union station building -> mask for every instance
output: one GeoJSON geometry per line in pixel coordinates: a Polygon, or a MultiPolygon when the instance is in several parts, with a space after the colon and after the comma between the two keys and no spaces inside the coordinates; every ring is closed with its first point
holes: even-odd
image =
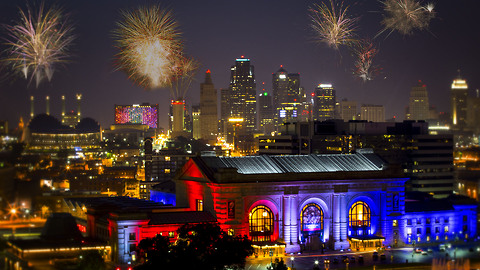
{"type": "Polygon", "coordinates": [[[428,204],[413,200],[406,200],[405,183],[408,179],[403,177],[402,171],[397,167],[389,166],[375,154],[358,154],[267,156],[232,157],[195,157],[190,159],[175,178],[176,190],[176,206],[186,208],[192,211],[202,209],[215,215],[222,228],[232,234],[248,235],[254,242],[257,253],[279,254],[327,248],[337,250],[349,248],[353,250],[362,250],[369,247],[389,246],[401,246],[409,244],[466,239],[476,236],[476,202],[470,200],[449,198],[441,200],[431,199],[428,204]],[[424,210],[421,205],[430,205],[424,210]]]}

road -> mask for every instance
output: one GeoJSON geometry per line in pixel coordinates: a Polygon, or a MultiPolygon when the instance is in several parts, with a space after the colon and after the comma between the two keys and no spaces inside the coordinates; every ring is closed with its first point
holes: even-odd
{"type": "MultiPolygon", "coordinates": [[[[463,259],[480,257],[480,252],[475,250],[478,245],[474,245],[474,251],[470,251],[468,246],[458,246],[455,250],[455,246],[448,248],[445,252],[441,252],[436,248],[432,248],[432,252],[425,255],[413,252],[413,248],[399,248],[385,251],[385,260],[374,260],[372,255],[373,251],[365,252],[338,252],[327,254],[303,254],[289,255],[283,258],[289,268],[293,265],[295,269],[313,269],[316,260],[321,269],[346,269],[347,265],[341,261],[344,255],[350,258],[355,257],[355,262],[349,262],[348,268],[355,268],[361,266],[366,266],[381,265],[385,266],[389,264],[404,264],[405,267],[412,263],[422,263],[431,264],[434,258],[446,258],[447,252],[449,258],[463,259]],[[359,256],[363,256],[364,262],[359,264],[358,260],[359,256]],[[325,258],[330,260],[329,264],[324,264],[325,258]],[[334,258],[338,258],[338,263],[334,263],[334,258]],[[408,264],[406,263],[408,259],[408,264]]],[[[247,264],[245,269],[252,270],[256,270],[265,269],[271,262],[271,257],[265,258],[251,258],[247,259],[247,264]]]]}

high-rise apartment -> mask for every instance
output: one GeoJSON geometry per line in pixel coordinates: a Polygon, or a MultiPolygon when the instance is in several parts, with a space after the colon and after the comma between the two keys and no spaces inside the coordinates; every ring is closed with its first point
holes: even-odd
{"type": "Polygon", "coordinates": [[[335,90],[332,84],[327,83],[319,84],[315,90],[314,107],[314,120],[323,121],[335,118],[335,114],[336,96],[335,90]]]}
{"type": "Polygon", "coordinates": [[[256,126],[256,87],[254,71],[254,66],[250,64],[250,59],[244,58],[237,58],[234,66],[231,67],[231,74],[229,91],[230,97],[231,114],[230,117],[237,118],[244,118],[244,128],[246,134],[252,134],[256,126]]]}
{"type": "Polygon", "coordinates": [[[409,111],[407,119],[410,120],[426,120],[430,118],[429,111],[429,105],[428,94],[426,85],[419,80],[416,86],[412,87],[410,94],[409,103],[409,111]]]}
{"type": "Polygon", "coordinates": [[[452,124],[452,128],[456,130],[462,130],[466,127],[467,110],[468,85],[464,79],[459,77],[454,80],[451,86],[451,110],[452,124]]]}
{"type": "Polygon", "coordinates": [[[210,70],[207,70],[205,76],[205,81],[200,86],[200,122],[199,120],[200,128],[200,138],[206,140],[212,144],[216,142],[216,138],[218,131],[218,125],[217,102],[217,92],[215,88],[211,78],[211,74],[210,70]]]}

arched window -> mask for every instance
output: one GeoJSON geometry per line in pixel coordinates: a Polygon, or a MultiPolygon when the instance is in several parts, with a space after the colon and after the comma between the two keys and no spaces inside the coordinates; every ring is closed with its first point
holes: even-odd
{"type": "Polygon", "coordinates": [[[369,207],[364,201],[359,201],[354,203],[351,207],[349,211],[349,227],[353,235],[365,235],[370,234],[371,218],[371,212],[369,207]]]}
{"type": "Polygon", "coordinates": [[[274,231],[274,220],[272,211],[266,206],[261,205],[256,207],[250,212],[249,217],[249,226],[250,236],[252,237],[252,241],[271,241],[271,237],[274,231]]]}
{"type": "Polygon", "coordinates": [[[301,231],[304,232],[322,232],[324,228],[324,215],[322,210],[318,205],[314,203],[310,203],[310,204],[305,205],[302,210],[300,218],[301,218],[301,231]]]}

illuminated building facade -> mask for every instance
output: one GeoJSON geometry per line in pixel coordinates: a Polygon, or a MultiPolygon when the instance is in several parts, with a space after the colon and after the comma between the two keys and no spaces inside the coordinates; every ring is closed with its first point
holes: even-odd
{"type": "Polygon", "coordinates": [[[171,103],[171,112],[172,110],[171,119],[171,137],[174,138],[180,136],[185,136],[185,109],[186,111],[185,104],[185,100],[172,100],[171,103]]]}
{"type": "Polygon", "coordinates": [[[259,109],[259,128],[260,132],[266,135],[270,135],[275,129],[274,118],[274,112],[272,102],[272,95],[268,94],[263,88],[262,94],[261,92],[258,97],[259,109]]]}
{"type": "Polygon", "coordinates": [[[339,109],[340,119],[347,121],[354,120],[358,120],[357,103],[356,101],[349,101],[345,99],[339,102],[339,109]]]}
{"type": "MultiPolygon", "coordinates": [[[[192,108],[192,135],[193,139],[197,139],[195,140],[201,139],[201,129],[202,131],[201,122],[201,106],[199,105],[193,105],[192,108]]],[[[217,126],[217,123],[215,123],[215,126],[217,126]]]]}
{"type": "Polygon", "coordinates": [[[468,86],[465,80],[460,78],[456,78],[452,83],[451,88],[451,110],[452,124],[452,128],[456,130],[462,130],[466,127],[467,111],[468,86]]]}
{"type": "Polygon", "coordinates": [[[435,208],[412,206],[410,202],[405,202],[405,183],[408,179],[403,177],[399,168],[385,164],[378,156],[370,154],[342,155],[264,156],[236,157],[194,157],[187,162],[175,179],[176,185],[176,205],[193,211],[200,200],[206,211],[214,213],[222,228],[234,234],[248,235],[254,242],[256,248],[271,249],[274,254],[285,252],[298,252],[302,250],[319,250],[324,246],[336,250],[348,248],[359,249],[384,245],[392,245],[401,246],[411,244],[414,239],[417,243],[442,242],[449,238],[467,239],[476,236],[476,202],[449,199],[439,200],[431,199],[431,205],[443,205],[435,208]],[[441,233],[434,227],[434,218],[443,216],[441,233]],[[410,223],[412,219],[425,221],[420,223],[413,228],[410,223]]]}
{"type": "Polygon", "coordinates": [[[300,96],[301,98],[300,89],[300,75],[297,73],[288,74],[286,70],[282,66],[277,72],[272,74],[273,98],[273,105],[275,112],[275,122],[277,126],[285,121],[290,121],[295,119],[299,116],[301,103],[300,96]]]}
{"type": "Polygon", "coordinates": [[[335,118],[336,93],[336,92],[332,84],[323,83],[319,84],[315,90],[314,103],[314,111],[313,116],[315,121],[323,121],[333,119],[335,118]]]}
{"type": "Polygon", "coordinates": [[[430,111],[428,95],[427,89],[426,85],[419,80],[417,86],[412,87],[410,94],[409,103],[409,112],[408,117],[405,118],[408,120],[426,120],[430,119],[430,111]]]}
{"type": "Polygon", "coordinates": [[[132,105],[115,105],[115,125],[128,124],[138,124],[147,125],[151,128],[158,128],[158,104],[152,105],[145,103],[140,105],[136,104],[132,105]]]}
{"type": "Polygon", "coordinates": [[[365,120],[369,122],[385,122],[385,110],[383,105],[362,104],[360,110],[360,116],[361,120],[365,120]]]}
{"type": "Polygon", "coordinates": [[[230,114],[229,118],[244,118],[244,130],[245,134],[252,134],[256,127],[256,87],[254,71],[254,66],[250,64],[250,59],[243,58],[236,59],[235,65],[231,67],[231,72],[229,92],[230,96],[229,100],[230,102],[230,114]]]}
{"type": "Polygon", "coordinates": [[[206,140],[209,143],[213,145],[216,142],[216,138],[218,133],[218,124],[217,101],[217,92],[212,81],[211,74],[210,70],[207,70],[205,76],[205,80],[200,86],[200,116],[199,120],[200,128],[200,134],[199,138],[206,140]]]}
{"type": "Polygon", "coordinates": [[[75,218],[78,224],[85,228],[87,237],[110,242],[111,250],[111,259],[114,263],[125,264],[134,262],[134,258],[136,247],[142,239],[155,237],[157,234],[170,237],[169,238],[172,243],[177,239],[177,231],[182,225],[187,223],[191,224],[215,222],[215,218],[211,213],[200,208],[190,211],[184,208],[177,208],[152,201],[135,199],[126,197],[98,197],[94,198],[67,198],[63,200],[63,207],[64,211],[72,214],[75,218]]]}

